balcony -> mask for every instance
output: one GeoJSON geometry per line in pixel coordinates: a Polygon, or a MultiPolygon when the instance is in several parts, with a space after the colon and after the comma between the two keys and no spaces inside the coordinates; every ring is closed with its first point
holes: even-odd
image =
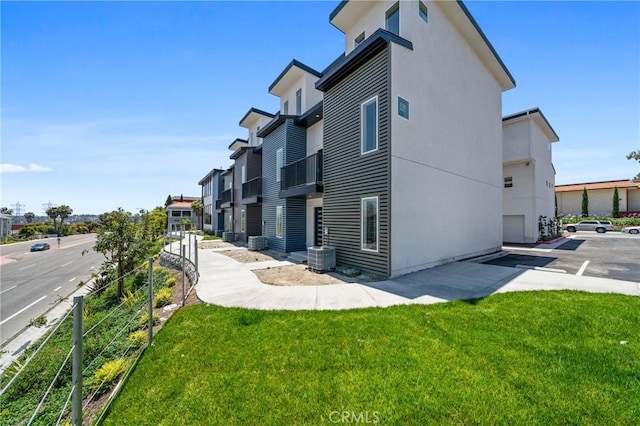
{"type": "Polygon", "coordinates": [[[314,198],[320,196],[323,190],[322,149],[315,154],[285,166],[281,170],[281,186],[279,194],[280,198],[314,198]]]}
{"type": "Polygon", "coordinates": [[[221,208],[228,208],[232,206],[233,206],[233,189],[229,189],[224,191],[223,191],[222,195],[221,204],[221,208]]]}
{"type": "Polygon", "coordinates": [[[242,184],[242,204],[258,204],[262,202],[262,177],[257,177],[242,184]]]}

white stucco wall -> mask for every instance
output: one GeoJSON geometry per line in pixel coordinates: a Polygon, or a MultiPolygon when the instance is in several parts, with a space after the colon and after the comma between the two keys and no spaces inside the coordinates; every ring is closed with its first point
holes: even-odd
{"type": "MultiPolygon", "coordinates": [[[[589,204],[589,216],[611,216],[613,207],[613,189],[599,189],[595,190],[588,190],[589,204]]],[[[558,215],[573,215],[580,216],[582,211],[582,190],[577,191],[563,192],[557,193],[558,203],[558,215]]],[[[618,188],[619,204],[619,211],[636,211],[631,204],[633,197],[627,197],[627,189],[618,188]],[[626,203],[629,199],[629,205],[626,203]]],[[[629,195],[634,192],[629,190],[629,195]]],[[[638,206],[640,211],[640,203],[638,206]]]]}
{"type": "Polygon", "coordinates": [[[323,147],[323,120],[320,121],[307,129],[307,146],[306,155],[309,156],[315,153],[323,147]]]}
{"type": "Polygon", "coordinates": [[[555,216],[555,174],[552,163],[551,143],[536,121],[530,116],[524,116],[511,121],[503,123],[503,177],[513,177],[513,187],[503,189],[503,209],[504,215],[523,215],[525,224],[524,239],[520,241],[508,241],[513,242],[531,243],[538,240],[538,220],[541,215],[550,218],[555,216]]]}
{"type": "Polygon", "coordinates": [[[418,18],[418,2],[401,2],[401,34],[411,34],[414,51],[392,44],[391,129],[392,133],[391,166],[391,274],[395,276],[454,260],[499,250],[502,244],[502,134],[501,87],[473,50],[434,3],[429,3],[429,24],[418,18]],[[410,102],[410,120],[405,120],[397,115],[398,95],[410,102]]]}
{"type": "Polygon", "coordinates": [[[284,102],[288,100],[289,102],[289,106],[288,115],[296,115],[296,94],[297,90],[302,89],[302,109],[301,113],[303,114],[310,108],[319,102],[323,99],[323,93],[315,88],[315,82],[319,79],[314,75],[304,72],[304,74],[293,82],[288,88],[284,89],[284,93],[280,98],[280,112],[284,114],[284,102]]]}

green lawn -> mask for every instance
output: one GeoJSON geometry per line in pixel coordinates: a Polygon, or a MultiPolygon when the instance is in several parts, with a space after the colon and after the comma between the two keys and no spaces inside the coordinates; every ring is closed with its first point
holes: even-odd
{"type": "Polygon", "coordinates": [[[599,295],[568,291],[500,294],[481,300],[422,306],[417,305],[332,312],[296,312],[231,309],[202,304],[179,310],[158,334],[109,412],[105,425],[209,425],[216,424],[307,425],[364,422],[383,424],[522,424],[531,425],[570,424],[640,424],[640,298],[617,295],[599,295]]]}

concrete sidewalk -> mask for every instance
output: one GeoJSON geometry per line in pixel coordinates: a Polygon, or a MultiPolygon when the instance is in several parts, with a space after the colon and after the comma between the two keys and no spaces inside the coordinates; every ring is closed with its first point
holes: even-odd
{"type": "Polygon", "coordinates": [[[363,284],[358,283],[314,286],[285,286],[281,287],[263,284],[247,265],[211,250],[199,250],[200,279],[196,287],[197,297],[204,302],[222,306],[261,309],[307,310],[334,310],[369,307],[382,307],[412,303],[428,304],[460,299],[478,298],[497,293],[515,291],[568,289],[600,293],[617,293],[636,296],[640,296],[640,283],[521,269],[483,264],[466,261],[452,263],[389,280],[363,284]]]}

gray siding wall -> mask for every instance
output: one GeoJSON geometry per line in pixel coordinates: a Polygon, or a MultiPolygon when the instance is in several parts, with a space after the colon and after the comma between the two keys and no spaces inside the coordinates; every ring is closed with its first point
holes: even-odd
{"type": "Polygon", "coordinates": [[[389,222],[390,198],[390,122],[389,87],[390,83],[389,52],[388,47],[324,94],[324,126],[323,159],[324,175],[323,226],[329,228],[329,235],[323,235],[323,244],[336,247],[336,259],[338,264],[354,266],[371,273],[388,276],[390,272],[389,222]],[[361,198],[379,196],[379,230],[378,253],[361,250],[361,198]],[[378,96],[378,151],[361,156],[360,117],[361,104],[376,95],[378,96]]]}
{"type": "Polygon", "coordinates": [[[263,139],[262,148],[262,174],[263,188],[262,217],[265,223],[264,235],[268,237],[268,247],[285,252],[285,240],[281,238],[276,238],[276,205],[285,205],[285,201],[279,198],[280,183],[276,181],[276,154],[277,150],[285,147],[286,133],[286,124],[283,124],[273,131],[263,139]]]}
{"type": "Polygon", "coordinates": [[[248,181],[261,176],[262,172],[262,155],[249,150],[245,155],[246,156],[247,172],[246,180],[248,181]]]}
{"type": "Polygon", "coordinates": [[[212,217],[212,224],[213,230],[220,230],[224,229],[223,215],[219,213],[216,213],[215,207],[216,201],[221,199],[221,195],[224,190],[224,180],[221,172],[216,172],[212,177],[212,208],[213,212],[212,217]]]}
{"type": "Polygon", "coordinates": [[[242,196],[242,166],[247,164],[247,155],[243,154],[235,160],[234,165],[233,203],[234,217],[233,216],[234,223],[234,231],[236,234],[236,240],[242,242],[247,242],[246,233],[241,232],[241,210],[245,209],[245,206],[241,204],[242,196]]]}
{"type": "Polygon", "coordinates": [[[306,246],[306,203],[304,199],[283,199],[279,198],[280,182],[276,182],[276,153],[278,149],[283,148],[283,166],[306,157],[306,129],[293,124],[293,119],[287,119],[284,123],[263,139],[262,150],[262,167],[263,189],[262,218],[265,222],[264,235],[268,237],[269,247],[286,252],[304,250],[306,246]],[[279,205],[283,206],[284,226],[283,238],[276,237],[276,207],[279,205]]]}

